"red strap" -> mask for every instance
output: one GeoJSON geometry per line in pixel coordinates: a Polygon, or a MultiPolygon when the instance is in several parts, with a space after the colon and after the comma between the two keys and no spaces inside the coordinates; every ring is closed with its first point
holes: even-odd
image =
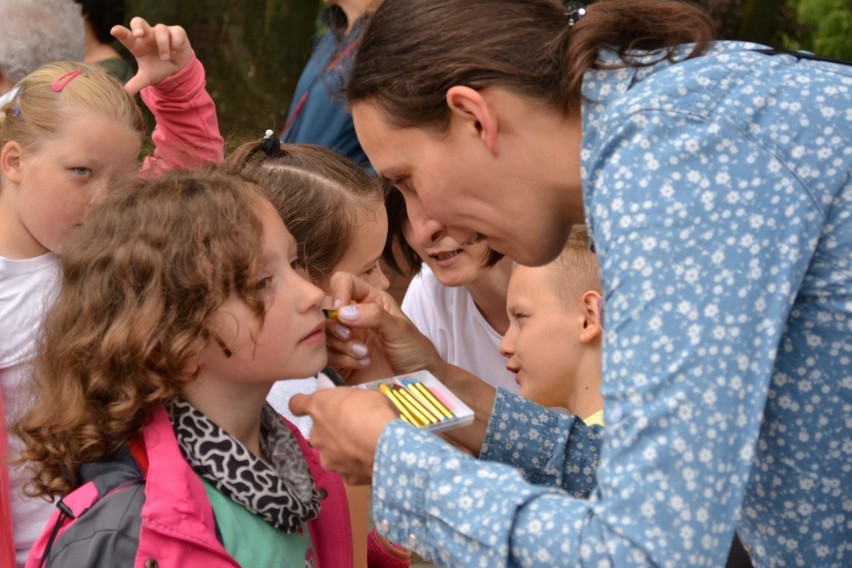
{"type": "Polygon", "coordinates": [[[281,133],[279,137],[283,137],[290,128],[294,122],[301,112],[303,106],[308,96],[307,90],[302,96],[290,117],[287,121],[284,128],[281,133]]]}
{"type": "MultiPolygon", "coordinates": [[[[360,36],[350,43],[331,60],[326,67],[324,72],[327,73],[331,71],[341,63],[343,59],[351,53],[360,42],[360,36]]],[[[309,94],[310,87],[302,95],[280,134],[278,138],[283,138],[300,114],[309,94]]]]}
{"type": "Polygon", "coordinates": [[[146,449],[144,444],[140,437],[135,437],[130,440],[128,445],[132,456],[142,471],[143,476],[147,477],[147,473],[149,468],[149,462],[146,449]]]}
{"type": "Polygon", "coordinates": [[[349,44],[342,50],[330,61],[325,70],[327,72],[332,70],[339,65],[342,60],[350,53],[351,53],[360,42],[360,38],[361,37],[357,38],[349,44]]]}

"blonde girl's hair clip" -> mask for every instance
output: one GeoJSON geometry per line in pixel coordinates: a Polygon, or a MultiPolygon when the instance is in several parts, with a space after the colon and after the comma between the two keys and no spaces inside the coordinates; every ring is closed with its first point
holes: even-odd
{"type": "Polygon", "coordinates": [[[54,92],[62,92],[68,85],[72,81],[78,76],[82,75],[82,69],[78,69],[73,71],[63,74],[52,83],[51,87],[54,92]]]}

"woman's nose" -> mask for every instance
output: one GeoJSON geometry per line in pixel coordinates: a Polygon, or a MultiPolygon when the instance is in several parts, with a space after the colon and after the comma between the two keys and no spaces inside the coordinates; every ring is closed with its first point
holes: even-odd
{"type": "Polygon", "coordinates": [[[415,240],[422,246],[428,246],[434,244],[443,236],[445,228],[442,224],[430,216],[420,205],[408,209],[408,218],[415,240]]]}

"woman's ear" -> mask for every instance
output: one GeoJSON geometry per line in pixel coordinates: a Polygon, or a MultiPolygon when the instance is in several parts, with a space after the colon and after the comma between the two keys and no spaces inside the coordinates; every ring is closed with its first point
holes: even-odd
{"type": "Polygon", "coordinates": [[[13,183],[19,183],[23,177],[21,159],[23,150],[19,143],[15,141],[10,141],[5,144],[0,152],[0,171],[5,179],[13,183]]]}
{"type": "Polygon", "coordinates": [[[446,101],[451,114],[451,126],[463,129],[469,127],[473,130],[491,154],[497,155],[496,135],[498,126],[496,117],[482,93],[470,87],[457,85],[450,88],[446,95],[446,101]]]}
{"type": "Polygon", "coordinates": [[[583,321],[582,329],[580,335],[580,342],[587,343],[601,336],[603,330],[602,323],[602,296],[597,291],[589,290],[582,295],[583,321]]]}

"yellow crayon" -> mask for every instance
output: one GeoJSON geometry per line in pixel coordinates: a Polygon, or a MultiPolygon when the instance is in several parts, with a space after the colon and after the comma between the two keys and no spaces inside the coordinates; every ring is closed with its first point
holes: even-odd
{"type": "Polygon", "coordinates": [[[418,427],[421,425],[402,404],[396,396],[396,394],[387,385],[381,384],[379,386],[380,391],[387,396],[398,410],[402,419],[411,424],[418,427]]]}
{"type": "Polygon", "coordinates": [[[439,421],[446,419],[441,412],[432,402],[427,399],[425,395],[411,384],[406,384],[405,389],[412,396],[433,416],[439,421]]]}
{"type": "Polygon", "coordinates": [[[413,386],[422,392],[447,418],[454,418],[454,414],[442,403],[436,398],[426,386],[419,382],[414,382],[413,386]]]}
{"type": "Polygon", "coordinates": [[[439,421],[434,418],[424,409],[421,406],[410,394],[401,387],[395,385],[392,387],[393,391],[412,413],[425,424],[437,423],[439,421]]]}
{"type": "Polygon", "coordinates": [[[322,309],[322,311],[326,319],[338,319],[338,310],[334,309],[322,309]]]}

